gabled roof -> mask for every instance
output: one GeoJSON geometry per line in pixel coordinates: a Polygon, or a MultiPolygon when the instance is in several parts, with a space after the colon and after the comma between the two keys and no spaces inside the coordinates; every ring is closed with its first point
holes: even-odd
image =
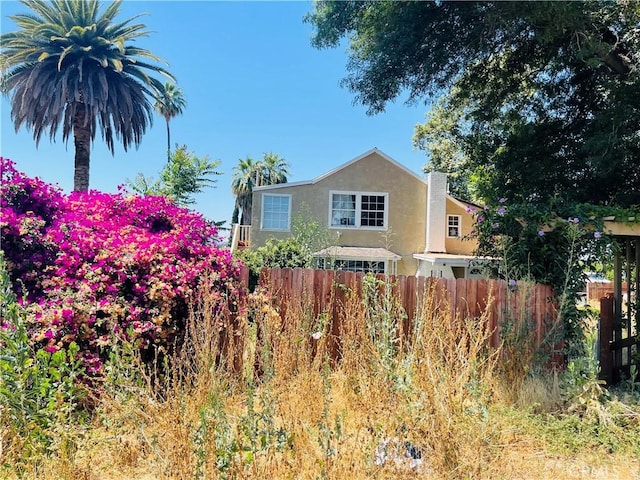
{"type": "Polygon", "coordinates": [[[380,247],[358,247],[336,246],[332,246],[321,250],[312,254],[315,257],[331,257],[341,259],[367,260],[372,261],[392,260],[397,261],[403,259],[400,255],[380,247]]]}
{"type": "Polygon", "coordinates": [[[447,194],[447,198],[449,199],[462,208],[474,208],[481,209],[482,207],[470,202],[460,199],[449,194],[447,194]]]}
{"type": "Polygon", "coordinates": [[[339,166],[311,180],[305,181],[287,183],[270,185],[256,187],[252,190],[256,191],[269,190],[304,185],[310,185],[315,184],[331,176],[374,153],[378,154],[381,157],[407,173],[426,185],[426,180],[392,158],[377,148],[374,148],[339,166]]]}

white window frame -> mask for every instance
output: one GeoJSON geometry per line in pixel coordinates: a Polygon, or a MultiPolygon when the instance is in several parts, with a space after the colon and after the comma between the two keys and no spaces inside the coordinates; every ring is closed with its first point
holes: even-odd
{"type": "Polygon", "coordinates": [[[347,229],[383,231],[388,229],[389,211],[389,194],[385,192],[345,191],[339,190],[330,190],[329,192],[328,225],[330,229],[347,229]],[[333,209],[333,195],[355,195],[356,199],[356,206],[355,217],[356,225],[332,225],[333,209]],[[362,208],[362,196],[380,196],[384,197],[383,223],[383,227],[373,226],[360,226],[362,208]]]}
{"type": "Polygon", "coordinates": [[[292,203],[290,194],[281,194],[263,193],[262,196],[261,222],[260,229],[264,231],[281,231],[286,232],[290,231],[291,225],[291,213],[292,203]],[[265,205],[267,197],[284,197],[288,198],[287,224],[286,228],[275,228],[265,227],[265,205]]]}
{"type": "Polygon", "coordinates": [[[447,223],[446,228],[447,238],[461,238],[462,226],[462,219],[460,215],[447,215],[447,223]],[[450,233],[450,228],[457,228],[457,235],[451,235],[450,233]],[[451,223],[452,219],[456,219],[456,223],[454,224],[451,223]]]}

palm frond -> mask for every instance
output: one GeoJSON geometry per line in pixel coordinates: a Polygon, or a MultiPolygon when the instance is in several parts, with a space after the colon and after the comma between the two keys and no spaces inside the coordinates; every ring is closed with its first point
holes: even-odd
{"type": "Polygon", "coordinates": [[[0,34],[1,92],[11,94],[11,116],[17,131],[22,125],[31,130],[37,145],[46,130],[53,141],[62,124],[62,138],[66,142],[75,129],[87,130],[90,138],[94,140],[98,127],[109,149],[114,152],[114,140],[121,142],[125,150],[132,145],[139,145],[144,133],[153,121],[153,101],[164,85],[153,75],[157,74],[173,79],[172,75],[160,65],[161,59],[143,48],[129,45],[131,41],[150,34],[145,25],[132,22],[141,15],[122,21],[114,21],[120,9],[121,0],[112,1],[102,12],[98,0],[21,0],[30,12],[11,16],[11,20],[20,28],[16,31],[0,34]]]}

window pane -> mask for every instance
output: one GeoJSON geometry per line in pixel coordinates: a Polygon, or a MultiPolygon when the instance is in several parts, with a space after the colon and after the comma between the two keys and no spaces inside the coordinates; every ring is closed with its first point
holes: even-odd
{"type": "Polygon", "coordinates": [[[289,230],[289,207],[290,197],[284,196],[264,195],[264,207],[262,228],[272,230],[289,230]]]}
{"type": "Polygon", "coordinates": [[[350,194],[333,194],[332,199],[332,203],[331,226],[355,226],[356,206],[356,195],[350,194]]]}
{"type": "Polygon", "coordinates": [[[351,260],[337,260],[335,268],[344,271],[380,273],[385,273],[385,261],[373,261],[351,260]]]}
{"type": "Polygon", "coordinates": [[[460,237],[460,216],[453,216],[451,215],[447,217],[447,237],[460,237]]]}
{"type": "Polygon", "coordinates": [[[361,204],[361,226],[384,227],[384,210],[385,206],[384,202],[385,198],[384,196],[370,195],[362,195],[361,204]]]}

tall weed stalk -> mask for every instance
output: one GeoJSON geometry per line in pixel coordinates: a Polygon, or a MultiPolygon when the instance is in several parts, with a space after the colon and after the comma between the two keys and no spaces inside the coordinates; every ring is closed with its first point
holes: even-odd
{"type": "Polygon", "coordinates": [[[489,418],[489,408],[495,384],[495,371],[500,352],[490,348],[489,309],[479,319],[470,318],[459,312],[454,318],[449,303],[437,294],[436,286],[430,286],[419,309],[414,329],[415,337],[410,350],[412,376],[414,384],[413,400],[408,406],[415,437],[424,439],[423,444],[436,471],[448,478],[474,478],[486,476],[498,455],[497,434],[489,418]]]}

